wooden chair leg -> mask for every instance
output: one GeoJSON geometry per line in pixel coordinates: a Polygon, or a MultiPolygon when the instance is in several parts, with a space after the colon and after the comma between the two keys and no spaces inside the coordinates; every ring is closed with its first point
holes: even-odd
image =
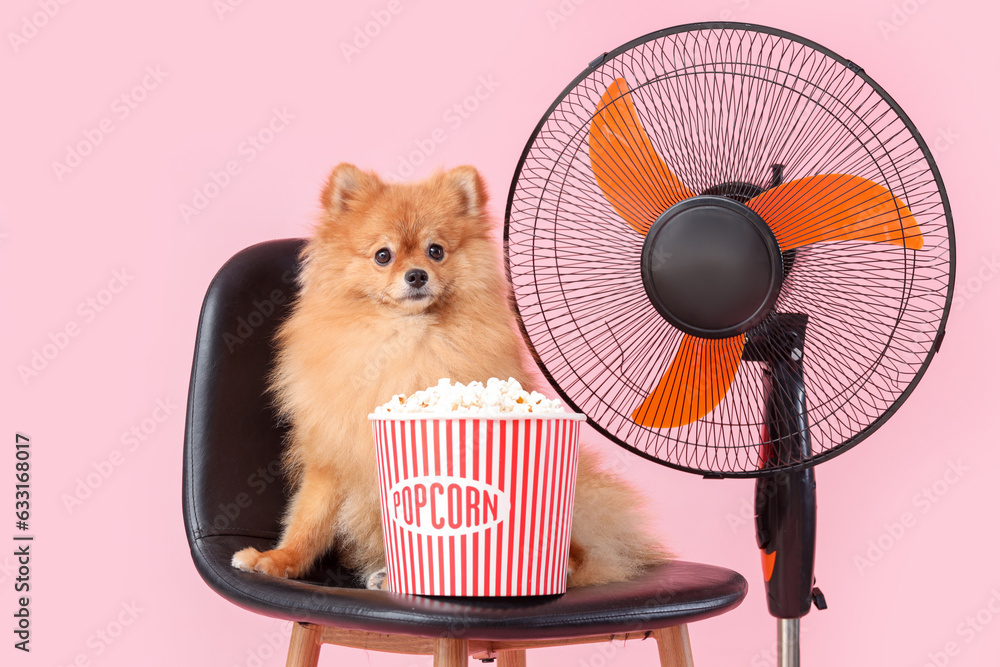
{"type": "Polygon", "coordinates": [[[660,663],[661,667],[693,667],[693,660],[690,646],[687,625],[681,625],[658,630],[653,633],[658,645],[660,663]]]}
{"type": "Polygon", "coordinates": [[[320,634],[315,626],[301,623],[294,623],[285,667],[316,667],[318,663],[321,645],[320,634]]]}
{"type": "Polygon", "coordinates": [[[497,667],[526,667],[526,650],[510,650],[500,652],[497,667]]]}
{"type": "Polygon", "coordinates": [[[434,667],[467,667],[468,663],[469,650],[468,641],[464,639],[435,639],[434,658],[434,667]]]}

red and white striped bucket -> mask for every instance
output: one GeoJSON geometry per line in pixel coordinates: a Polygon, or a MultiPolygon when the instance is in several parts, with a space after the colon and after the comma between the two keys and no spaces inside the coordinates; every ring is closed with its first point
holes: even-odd
{"type": "Polygon", "coordinates": [[[539,415],[521,414],[492,418],[414,413],[370,415],[376,444],[389,589],[396,593],[455,596],[508,596],[560,594],[566,591],[566,574],[577,467],[579,429],[585,415],[565,413],[539,415]]]}

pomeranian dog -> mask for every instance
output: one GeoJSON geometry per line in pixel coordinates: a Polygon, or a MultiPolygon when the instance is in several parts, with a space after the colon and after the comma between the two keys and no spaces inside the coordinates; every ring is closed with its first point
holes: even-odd
{"type": "MultiPolygon", "coordinates": [[[[391,184],[348,163],[335,167],[321,195],[322,215],[315,233],[303,250],[299,294],[277,337],[279,351],[271,386],[279,409],[290,425],[285,461],[294,478],[294,494],[283,520],[283,533],[276,548],[262,553],[249,547],[233,555],[233,567],[292,579],[306,574],[319,557],[331,549],[371,587],[378,586],[385,568],[375,451],[368,413],[397,394],[407,395],[435,384],[443,377],[463,383],[513,377],[527,390],[540,389],[511,309],[509,288],[485,207],[488,195],[478,171],[470,166],[458,167],[419,183],[391,184]]],[[[571,538],[568,585],[578,586],[631,579],[648,566],[667,561],[668,555],[644,529],[639,497],[625,482],[600,468],[593,453],[581,446],[571,538]]]]}

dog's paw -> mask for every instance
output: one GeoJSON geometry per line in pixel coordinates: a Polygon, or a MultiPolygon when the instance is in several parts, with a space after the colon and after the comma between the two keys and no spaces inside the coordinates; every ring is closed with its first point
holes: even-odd
{"type": "Polygon", "coordinates": [[[296,578],[302,574],[303,568],[298,558],[288,550],[276,549],[261,553],[251,546],[234,554],[231,562],[232,566],[243,571],[260,573],[282,578],[296,578]]]}
{"type": "Polygon", "coordinates": [[[372,590],[388,590],[387,575],[387,569],[381,569],[368,575],[366,579],[366,588],[372,590]]]}
{"type": "Polygon", "coordinates": [[[231,560],[232,567],[243,571],[250,572],[254,571],[254,567],[262,554],[253,547],[249,547],[235,553],[231,560]]]}

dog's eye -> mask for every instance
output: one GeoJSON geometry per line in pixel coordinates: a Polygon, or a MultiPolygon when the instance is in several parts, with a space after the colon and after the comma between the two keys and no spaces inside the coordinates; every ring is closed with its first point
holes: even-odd
{"type": "Polygon", "coordinates": [[[430,258],[437,261],[441,261],[444,256],[444,250],[441,245],[435,244],[431,244],[428,249],[427,253],[430,258]]]}
{"type": "Polygon", "coordinates": [[[377,251],[374,256],[376,263],[383,266],[388,264],[392,259],[392,255],[391,251],[387,248],[382,248],[377,251]]]}

